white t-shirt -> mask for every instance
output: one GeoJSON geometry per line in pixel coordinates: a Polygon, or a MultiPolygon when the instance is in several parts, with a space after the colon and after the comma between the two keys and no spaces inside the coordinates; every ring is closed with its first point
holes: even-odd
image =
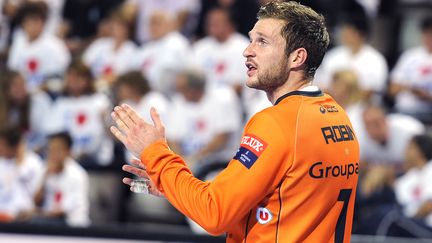
{"type": "Polygon", "coordinates": [[[19,212],[34,209],[33,197],[39,187],[43,176],[44,170],[42,162],[39,156],[31,152],[26,152],[23,158],[22,164],[18,165],[14,159],[10,160],[0,157],[0,212],[9,214],[11,216],[16,216],[19,212]]]}
{"type": "Polygon", "coordinates": [[[171,14],[175,17],[182,11],[187,11],[193,15],[197,15],[201,8],[201,1],[197,0],[144,0],[129,0],[127,4],[132,4],[137,6],[138,10],[136,34],[136,37],[139,42],[142,43],[149,41],[149,24],[150,18],[153,13],[157,11],[165,11],[171,14]]]}
{"type": "Polygon", "coordinates": [[[112,74],[116,75],[120,75],[132,69],[130,60],[135,54],[136,50],[136,46],[132,41],[128,41],[124,42],[118,50],[115,50],[115,43],[114,39],[110,38],[101,38],[94,41],[85,51],[83,55],[83,59],[84,63],[90,67],[95,78],[98,78],[103,76],[112,74]]]}
{"type": "MultiPolygon", "coordinates": [[[[391,74],[391,78],[392,82],[405,86],[422,89],[432,94],[432,53],[430,53],[423,47],[418,47],[406,51],[401,55],[396,65],[391,74]]],[[[408,91],[404,91],[397,95],[395,105],[398,111],[406,113],[431,112],[432,106],[432,102],[423,101],[410,92],[408,91]]]]}
{"type": "Polygon", "coordinates": [[[98,161],[99,165],[106,165],[110,163],[113,155],[113,142],[108,133],[105,124],[105,119],[111,107],[110,102],[106,95],[100,93],[96,93],[91,95],[85,95],[78,97],[59,97],[55,105],[55,112],[53,121],[57,122],[56,129],[58,131],[65,130],[69,132],[73,139],[72,155],[78,156],[84,153],[89,155],[93,155],[98,161]]]}
{"type": "Polygon", "coordinates": [[[23,74],[27,81],[28,87],[30,91],[37,89],[40,84],[49,76],[60,75],[62,76],[70,62],[71,57],[67,48],[62,40],[53,35],[46,34],[42,34],[39,38],[30,43],[24,33],[17,33],[12,43],[10,52],[7,64],[10,69],[18,71],[23,74]]]}
{"type": "Polygon", "coordinates": [[[53,175],[49,175],[46,180],[43,209],[48,212],[56,210],[65,211],[67,224],[71,226],[86,226],[90,224],[89,213],[89,194],[88,196],[89,181],[87,172],[75,161],[69,158],[65,163],[64,169],[61,173],[53,175]]]}
{"type": "Polygon", "coordinates": [[[371,90],[377,92],[384,92],[388,71],[388,67],[385,59],[381,53],[369,45],[364,45],[357,54],[353,55],[350,49],[344,46],[335,47],[327,52],[322,63],[318,69],[314,80],[314,84],[319,86],[324,89],[328,88],[331,82],[332,77],[334,73],[341,70],[352,69],[357,74],[359,81],[359,85],[362,90],[371,90]]]}
{"type": "Polygon", "coordinates": [[[158,41],[153,41],[146,44],[141,48],[137,54],[133,56],[133,65],[136,69],[141,70],[144,76],[146,76],[152,89],[159,91],[165,94],[169,94],[172,93],[175,75],[177,72],[186,68],[189,62],[190,48],[188,40],[178,32],[173,32],[168,34],[158,41]]]}
{"type": "MultiPolygon", "coordinates": [[[[428,201],[432,200],[432,188],[431,184],[432,172],[432,161],[429,161],[422,169],[416,168],[411,169],[395,181],[394,186],[397,201],[403,206],[403,210],[405,214],[409,217],[413,217],[424,203],[428,201]]],[[[429,214],[425,220],[426,224],[432,227],[432,214],[429,214]]]]}
{"type": "Polygon", "coordinates": [[[249,44],[249,39],[238,33],[233,33],[225,42],[221,43],[212,37],[206,37],[198,41],[193,45],[194,61],[200,67],[204,70],[209,84],[209,88],[223,86],[244,85],[247,78],[245,60],[242,53],[249,44]]]}
{"type": "Polygon", "coordinates": [[[26,137],[27,145],[29,149],[34,150],[41,148],[47,143],[46,139],[48,135],[53,133],[57,131],[56,123],[52,121],[52,116],[54,111],[55,101],[46,93],[42,91],[38,91],[31,94],[31,99],[30,114],[29,118],[30,122],[30,128],[28,132],[26,137]]]}
{"type": "Polygon", "coordinates": [[[173,107],[169,115],[169,124],[171,125],[166,127],[167,131],[167,138],[180,144],[183,155],[187,156],[195,154],[201,149],[210,143],[213,138],[218,134],[225,133],[229,133],[233,134],[232,139],[226,143],[225,147],[216,153],[214,158],[226,160],[233,156],[235,151],[235,144],[238,140],[236,136],[241,127],[241,114],[239,111],[235,93],[228,89],[222,90],[207,90],[205,94],[199,102],[195,103],[189,102],[182,96],[178,95],[173,98],[172,105],[173,107]]]}
{"type": "Polygon", "coordinates": [[[360,144],[360,152],[361,160],[367,161],[371,163],[378,163],[398,165],[402,164],[404,161],[404,155],[407,145],[414,135],[422,134],[425,129],[422,123],[412,117],[400,114],[389,114],[387,118],[389,133],[386,145],[382,145],[370,138],[363,126],[356,131],[357,136],[360,144]]]}

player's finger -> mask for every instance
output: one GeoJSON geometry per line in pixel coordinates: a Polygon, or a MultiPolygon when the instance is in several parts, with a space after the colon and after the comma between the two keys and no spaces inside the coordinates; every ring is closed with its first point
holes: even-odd
{"type": "Polygon", "coordinates": [[[160,116],[156,109],[153,107],[151,107],[150,114],[151,114],[151,118],[156,128],[156,129],[161,130],[165,129],[164,128],[164,127],[160,118],[160,116]]]}
{"type": "Polygon", "coordinates": [[[146,171],[142,169],[138,168],[128,165],[123,165],[122,170],[126,172],[128,172],[137,176],[141,178],[146,178],[148,179],[149,177],[146,171]]]}
{"type": "Polygon", "coordinates": [[[125,176],[122,180],[123,183],[127,185],[131,186],[133,179],[126,177],[125,176]]]}
{"type": "Polygon", "coordinates": [[[110,129],[111,133],[121,142],[124,144],[126,144],[126,137],[117,127],[113,126],[111,126],[110,129]]]}
{"type": "Polygon", "coordinates": [[[145,170],[146,168],[146,167],[141,161],[141,160],[134,158],[131,159],[131,164],[132,164],[137,167],[139,167],[145,170]]]}
{"type": "Polygon", "coordinates": [[[125,109],[121,106],[116,106],[114,109],[114,111],[118,118],[129,128],[133,127],[135,124],[135,123],[129,116],[125,109]]]}
{"type": "Polygon", "coordinates": [[[121,106],[131,120],[136,123],[140,121],[141,120],[143,120],[140,116],[133,108],[126,104],[122,104],[121,106]]]}
{"type": "Polygon", "coordinates": [[[114,120],[116,124],[121,130],[125,132],[128,131],[129,128],[128,127],[124,122],[118,115],[114,110],[111,114],[112,119],[114,120]]]}

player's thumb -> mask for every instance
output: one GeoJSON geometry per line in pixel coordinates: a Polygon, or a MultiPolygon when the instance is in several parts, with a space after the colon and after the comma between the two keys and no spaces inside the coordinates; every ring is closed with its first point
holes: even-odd
{"type": "Polygon", "coordinates": [[[163,133],[165,129],[163,124],[160,118],[160,116],[156,109],[153,107],[152,106],[150,112],[151,118],[152,120],[156,129],[163,133]]]}

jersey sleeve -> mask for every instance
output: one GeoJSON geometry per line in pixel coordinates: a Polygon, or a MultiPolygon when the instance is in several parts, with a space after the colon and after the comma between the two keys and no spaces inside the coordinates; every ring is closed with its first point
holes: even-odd
{"type": "Polygon", "coordinates": [[[158,142],[151,145],[142,152],[141,160],[147,167],[147,171],[153,181],[160,190],[164,192],[167,198],[177,209],[196,222],[212,234],[220,234],[227,231],[231,225],[242,219],[250,210],[256,206],[279,185],[289,166],[289,149],[290,145],[288,139],[284,137],[282,131],[272,117],[264,113],[258,113],[247,125],[237,153],[226,168],[211,182],[204,182],[194,177],[182,158],[172,152],[164,142],[158,142]]]}

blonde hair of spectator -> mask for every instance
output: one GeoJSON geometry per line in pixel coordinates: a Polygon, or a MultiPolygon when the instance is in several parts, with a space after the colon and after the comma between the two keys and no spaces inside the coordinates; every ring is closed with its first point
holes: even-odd
{"type": "Polygon", "coordinates": [[[332,79],[332,85],[337,86],[343,86],[345,89],[345,95],[346,99],[344,100],[338,100],[341,104],[344,107],[348,106],[357,102],[364,99],[364,96],[360,88],[358,78],[356,74],[353,70],[341,70],[334,73],[332,79]]]}

